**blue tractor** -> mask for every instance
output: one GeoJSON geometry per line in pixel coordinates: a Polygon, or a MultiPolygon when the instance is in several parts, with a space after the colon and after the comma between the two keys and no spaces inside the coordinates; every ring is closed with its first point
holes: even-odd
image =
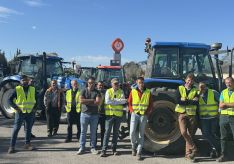
{"type": "MultiPolygon", "coordinates": [[[[8,103],[9,96],[11,95],[15,86],[19,85],[20,81],[20,75],[25,75],[29,76],[32,80],[33,85],[35,86],[37,91],[39,95],[38,106],[38,110],[42,117],[44,115],[44,109],[43,100],[44,94],[51,80],[56,79],[60,88],[64,88],[64,91],[71,87],[70,83],[73,79],[77,80],[81,88],[85,87],[85,82],[79,79],[74,76],[65,76],[63,68],[63,58],[59,57],[56,53],[45,54],[47,53],[39,54],[22,54],[18,50],[16,56],[10,61],[8,63],[9,76],[3,78],[3,79],[0,83],[0,108],[4,116],[8,118],[14,118],[14,111],[8,103]]],[[[64,122],[66,119],[66,115],[64,110],[61,117],[61,121],[64,122]]]]}
{"type": "Polygon", "coordinates": [[[7,61],[5,57],[5,53],[3,51],[2,53],[0,49],[0,83],[2,81],[4,77],[7,73],[7,61]]]}
{"type": "MultiPolygon", "coordinates": [[[[218,43],[211,45],[197,43],[171,42],[157,42],[153,45],[151,45],[151,41],[149,37],[144,45],[146,45],[145,52],[147,52],[148,56],[145,75],[145,86],[150,89],[154,100],[153,105],[153,109],[149,117],[145,132],[145,142],[144,149],[151,152],[159,152],[173,154],[181,152],[184,148],[184,141],[180,133],[177,115],[175,112],[175,107],[177,100],[177,96],[176,91],[179,85],[182,85],[186,76],[192,72],[195,76],[195,82],[205,81],[209,86],[211,88],[218,91],[222,90],[223,86],[223,78],[221,66],[222,62],[217,54],[233,52],[233,50],[220,50],[222,45],[218,43]]],[[[230,70],[230,75],[232,75],[231,68],[230,70]]]]}

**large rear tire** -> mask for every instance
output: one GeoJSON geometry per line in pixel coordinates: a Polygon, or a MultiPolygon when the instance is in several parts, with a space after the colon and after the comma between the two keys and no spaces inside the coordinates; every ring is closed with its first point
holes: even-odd
{"type": "Polygon", "coordinates": [[[145,133],[145,140],[144,149],[150,152],[159,152],[169,154],[175,154],[182,153],[184,148],[184,141],[182,137],[179,129],[178,118],[177,114],[174,112],[175,106],[175,104],[170,101],[164,100],[158,100],[160,101],[155,101],[153,104],[153,109],[148,119],[148,122],[146,126],[145,133]]]}
{"type": "Polygon", "coordinates": [[[13,93],[16,86],[19,85],[19,82],[15,81],[7,81],[4,83],[3,84],[0,89],[0,108],[2,112],[3,115],[7,118],[14,118],[14,110],[10,105],[8,102],[9,98],[12,94],[13,93]]]}

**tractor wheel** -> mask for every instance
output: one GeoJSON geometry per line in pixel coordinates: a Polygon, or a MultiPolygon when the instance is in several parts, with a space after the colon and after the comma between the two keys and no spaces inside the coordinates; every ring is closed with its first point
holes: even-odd
{"type": "Polygon", "coordinates": [[[175,107],[175,104],[170,101],[160,100],[159,101],[155,101],[153,104],[153,109],[148,119],[148,122],[146,126],[145,133],[145,139],[144,148],[146,151],[153,152],[159,152],[169,154],[175,154],[182,153],[182,152],[184,148],[184,141],[181,135],[178,122],[177,115],[174,111],[175,107]]]}
{"type": "Polygon", "coordinates": [[[0,108],[2,112],[3,115],[7,118],[13,118],[14,116],[14,109],[12,108],[11,107],[9,103],[8,102],[9,98],[12,94],[13,93],[16,86],[19,85],[19,82],[15,81],[7,81],[1,86],[0,91],[0,108]]]}

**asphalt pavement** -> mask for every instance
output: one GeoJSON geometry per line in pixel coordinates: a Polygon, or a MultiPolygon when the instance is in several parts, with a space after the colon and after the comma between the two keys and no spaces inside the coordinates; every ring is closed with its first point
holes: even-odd
{"type": "MultiPolygon", "coordinates": [[[[114,156],[107,152],[110,155],[107,157],[101,157],[98,155],[92,155],[89,151],[89,133],[87,136],[87,144],[86,142],[87,149],[85,154],[81,155],[75,155],[78,150],[79,144],[75,138],[75,133],[73,137],[73,142],[69,143],[64,143],[66,136],[66,132],[67,124],[61,124],[58,133],[58,135],[51,138],[47,138],[46,126],[46,122],[41,120],[36,121],[32,131],[36,135],[36,139],[32,139],[32,144],[38,149],[34,151],[26,151],[23,149],[24,141],[24,128],[22,127],[19,133],[16,148],[17,152],[13,154],[7,154],[8,149],[13,125],[13,120],[4,118],[0,113],[0,163],[13,164],[20,163],[59,164],[71,164],[75,163],[84,164],[106,164],[104,163],[113,164],[129,164],[133,163],[156,164],[184,164],[191,163],[191,161],[185,160],[183,155],[170,155],[156,154],[144,152],[143,159],[142,161],[138,161],[136,157],[131,156],[131,147],[129,137],[128,137],[118,142],[118,150],[122,154],[118,156],[114,156]]],[[[198,132],[198,135],[196,136],[199,149],[201,150],[201,154],[199,158],[197,163],[218,163],[213,159],[207,158],[207,151],[209,146],[205,140],[204,141],[198,132]]],[[[228,164],[234,164],[234,160],[229,162],[225,162],[228,164]]],[[[100,151],[100,140],[98,140],[98,148],[100,151]]],[[[73,127],[73,132],[76,132],[76,126],[73,127]]]]}

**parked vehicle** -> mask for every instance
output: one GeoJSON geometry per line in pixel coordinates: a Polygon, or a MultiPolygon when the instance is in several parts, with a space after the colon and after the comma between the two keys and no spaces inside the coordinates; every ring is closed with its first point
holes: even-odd
{"type": "Polygon", "coordinates": [[[184,146],[184,141],[179,129],[177,115],[175,112],[175,106],[177,102],[177,96],[176,91],[179,85],[182,85],[186,76],[192,72],[195,76],[195,82],[198,83],[201,81],[206,82],[213,90],[221,91],[223,87],[223,77],[221,67],[222,61],[219,60],[218,54],[231,52],[231,50],[220,50],[222,45],[218,43],[211,45],[196,43],[172,42],[157,42],[153,45],[151,45],[151,41],[148,37],[145,44],[146,46],[145,51],[147,52],[148,56],[145,75],[145,86],[150,89],[153,96],[153,109],[149,117],[145,132],[145,140],[144,149],[151,152],[155,152],[160,151],[165,153],[174,154],[183,150],[184,146]]]}
{"type": "MultiPolygon", "coordinates": [[[[21,54],[18,50],[16,55],[10,62],[9,60],[8,66],[10,71],[8,76],[4,77],[4,78],[0,84],[0,108],[4,116],[8,118],[14,118],[14,111],[8,103],[9,96],[11,95],[15,87],[15,86],[19,85],[20,81],[20,75],[25,75],[29,76],[32,80],[32,82],[36,89],[39,98],[37,107],[39,112],[41,116],[44,116],[44,109],[43,100],[44,94],[49,84],[52,79],[56,79],[60,88],[64,88],[64,90],[69,89],[71,80],[76,79],[79,83],[81,87],[84,87],[84,82],[72,76],[64,76],[64,72],[62,66],[63,58],[59,57],[56,53],[45,54],[47,53],[39,54],[21,54]]],[[[60,119],[65,122],[66,119],[66,114],[61,114],[65,116],[60,119]]]]}

